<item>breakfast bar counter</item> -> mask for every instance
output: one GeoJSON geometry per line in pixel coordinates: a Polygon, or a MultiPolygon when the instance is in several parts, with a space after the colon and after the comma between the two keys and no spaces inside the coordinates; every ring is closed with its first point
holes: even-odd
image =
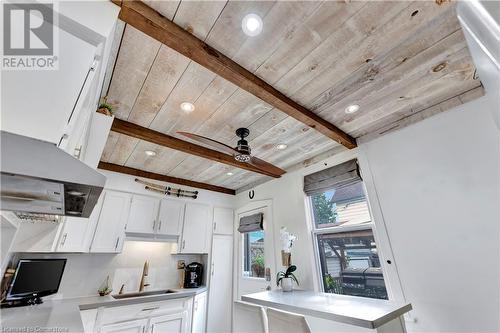
{"type": "Polygon", "coordinates": [[[242,296],[242,301],[276,309],[343,323],[376,330],[378,332],[383,332],[387,331],[396,332],[405,332],[405,326],[402,316],[413,308],[410,303],[400,304],[390,301],[375,299],[309,291],[297,290],[290,292],[284,292],[280,290],[274,290],[250,294],[242,296]]]}

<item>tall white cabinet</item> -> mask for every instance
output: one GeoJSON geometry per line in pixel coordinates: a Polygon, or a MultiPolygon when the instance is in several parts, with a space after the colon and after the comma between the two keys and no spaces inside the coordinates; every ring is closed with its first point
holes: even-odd
{"type": "Polygon", "coordinates": [[[233,210],[226,208],[214,208],[214,232],[212,240],[209,295],[208,302],[207,333],[220,333],[231,332],[231,320],[233,297],[232,299],[233,267],[233,229],[234,214],[233,210]]]}

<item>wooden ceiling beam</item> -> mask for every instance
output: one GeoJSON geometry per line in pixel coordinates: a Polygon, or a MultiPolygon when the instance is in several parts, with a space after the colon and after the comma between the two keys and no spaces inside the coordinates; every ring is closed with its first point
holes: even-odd
{"type": "Polygon", "coordinates": [[[342,130],[286,96],[258,77],[196,37],[169,20],[156,11],[140,1],[112,1],[121,7],[119,18],[123,21],[185,56],[271,105],[290,116],[350,149],[356,147],[356,140],[342,130]]]}
{"type": "Polygon", "coordinates": [[[142,170],[119,165],[111,163],[100,161],[98,165],[98,169],[106,170],[130,175],[138,177],[146,178],[164,182],[187,186],[195,188],[218,192],[226,194],[234,195],[236,194],[235,190],[227,188],[209,184],[170,176],[154,173],[142,170]]]}
{"type": "Polygon", "coordinates": [[[233,156],[186,141],[177,138],[136,124],[115,118],[112,124],[111,131],[115,132],[139,139],[179,151],[225,164],[257,173],[276,178],[280,178],[281,175],[273,174],[268,173],[247,163],[236,161],[233,156]]]}

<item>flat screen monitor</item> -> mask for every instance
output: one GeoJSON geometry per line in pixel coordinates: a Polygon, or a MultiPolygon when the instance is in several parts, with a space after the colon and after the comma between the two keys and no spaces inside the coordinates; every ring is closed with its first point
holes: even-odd
{"type": "Polygon", "coordinates": [[[21,259],[18,263],[15,274],[9,289],[6,299],[7,301],[26,300],[35,300],[35,303],[41,303],[40,297],[57,293],[62,277],[67,259],[21,259]]]}

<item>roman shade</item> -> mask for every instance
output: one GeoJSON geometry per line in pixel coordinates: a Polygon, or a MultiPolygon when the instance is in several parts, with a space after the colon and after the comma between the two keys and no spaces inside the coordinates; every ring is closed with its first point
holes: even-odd
{"type": "Polygon", "coordinates": [[[336,189],[353,184],[362,180],[361,179],[358,167],[357,160],[352,160],[317,172],[304,177],[304,191],[308,196],[312,196],[336,188],[336,189]]]}
{"type": "Polygon", "coordinates": [[[258,213],[251,215],[240,218],[240,220],[238,230],[241,233],[245,233],[255,231],[263,230],[263,213],[258,213]]]}

